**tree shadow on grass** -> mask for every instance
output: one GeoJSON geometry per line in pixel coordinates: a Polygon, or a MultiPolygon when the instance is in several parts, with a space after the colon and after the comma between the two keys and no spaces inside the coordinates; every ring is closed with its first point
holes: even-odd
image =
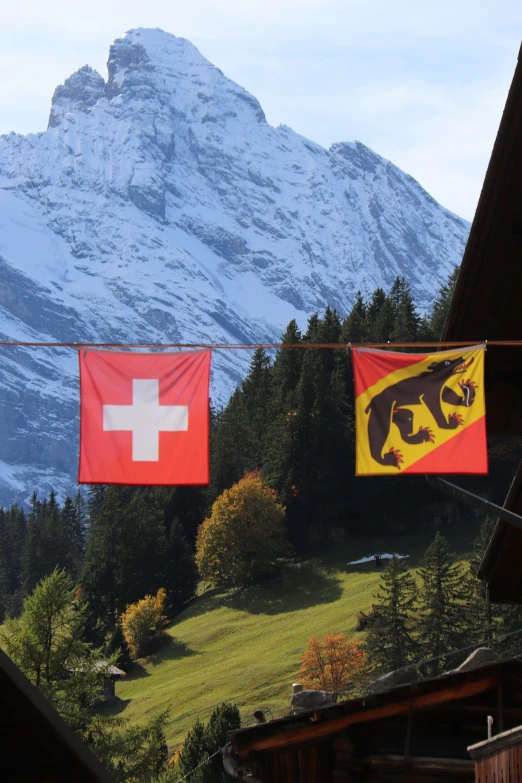
{"type": "Polygon", "coordinates": [[[150,676],[150,674],[141,664],[137,662],[133,662],[129,667],[124,679],[128,681],[139,679],[150,676]]]}
{"type": "Polygon", "coordinates": [[[194,655],[198,655],[197,651],[190,649],[186,644],[167,634],[163,645],[154,653],[146,657],[147,662],[155,666],[167,660],[177,660],[194,655]]]}
{"type": "Polygon", "coordinates": [[[101,705],[96,709],[96,713],[101,715],[105,717],[113,717],[123,712],[130,703],[132,699],[121,699],[118,697],[111,699],[111,701],[105,704],[101,705]]]}
{"type": "Polygon", "coordinates": [[[329,573],[311,562],[288,565],[283,574],[279,578],[253,585],[235,592],[224,600],[224,605],[253,614],[275,615],[295,611],[313,606],[335,602],[342,596],[342,589],[339,578],[333,571],[329,573]]]}

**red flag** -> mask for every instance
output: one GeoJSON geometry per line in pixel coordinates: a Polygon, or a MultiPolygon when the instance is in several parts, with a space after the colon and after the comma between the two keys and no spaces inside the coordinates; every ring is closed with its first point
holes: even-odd
{"type": "Polygon", "coordinates": [[[158,485],[203,485],[209,483],[209,383],[211,351],[169,353],[128,353],[80,350],[80,450],[79,483],[158,485]]]}

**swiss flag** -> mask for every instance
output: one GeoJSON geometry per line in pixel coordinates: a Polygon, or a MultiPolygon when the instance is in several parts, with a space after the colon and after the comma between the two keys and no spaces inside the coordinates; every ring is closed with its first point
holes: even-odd
{"type": "Polygon", "coordinates": [[[131,353],[80,350],[80,448],[79,483],[158,485],[203,485],[209,483],[209,383],[211,351],[169,353],[131,353]]]}

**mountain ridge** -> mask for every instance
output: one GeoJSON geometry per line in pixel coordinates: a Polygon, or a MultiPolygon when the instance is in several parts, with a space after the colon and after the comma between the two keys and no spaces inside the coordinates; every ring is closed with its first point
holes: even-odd
{"type": "MultiPolygon", "coordinates": [[[[2,340],[157,343],[275,342],[292,317],[303,327],[308,317],[328,304],[346,314],[358,289],[367,295],[378,286],[388,288],[398,274],[407,277],[421,310],[427,310],[439,285],[460,261],[469,225],[436,203],[414,179],[359,142],[340,142],[326,150],[283,125],[270,127],[256,98],[223,75],[189,42],[161,31],[138,28],[115,41],[110,48],[107,80],[85,65],[54,91],[47,131],[26,136],[0,136],[0,334],[2,340]]],[[[34,488],[46,493],[52,485],[62,493],[74,486],[78,422],[76,357],[69,351],[4,348],[0,356],[0,502],[24,501],[34,488]]],[[[244,375],[248,361],[247,351],[214,354],[212,395],[221,405],[244,375]]]]}

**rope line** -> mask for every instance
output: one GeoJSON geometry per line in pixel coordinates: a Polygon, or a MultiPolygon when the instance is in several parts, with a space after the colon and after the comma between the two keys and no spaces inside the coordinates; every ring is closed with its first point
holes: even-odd
{"type": "Polygon", "coordinates": [[[371,348],[375,349],[390,348],[440,348],[444,347],[453,348],[480,345],[498,347],[522,347],[522,340],[487,340],[475,341],[456,341],[438,342],[434,341],[420,342],[386,342],[364,343],[351,342],[343,343],[268,343],[246,344],[211,343],[130,343],[90,342],[42,342],[20,341],[0,341],[0,347],[45,348],[72,348],[77,350],[91,348],[97,349],[108,348],[187,349],[227,350],[249,350],[264,349],[269,350],[292,349],[330,349],[339,350],[371,348]]]}
{"type": "Polygon", "coordinates": [[[196,767],[190,771],[181,778],[179,778],[177,783],[180,783],[185,780],[193,774],[199,769],[207,764],[217,755],[222,751],[218,749],[215,753],[210,756],[203,762],[202,762],[196,767]]]}

